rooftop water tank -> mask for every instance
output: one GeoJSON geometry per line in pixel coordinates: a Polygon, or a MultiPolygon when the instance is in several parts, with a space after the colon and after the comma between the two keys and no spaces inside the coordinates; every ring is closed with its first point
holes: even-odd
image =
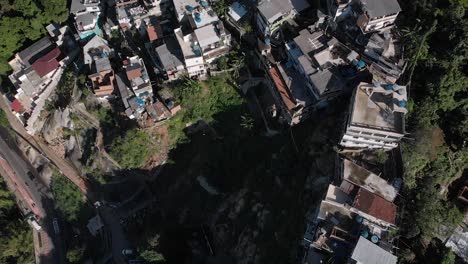
{"type": "Polygon", "coordinates": [[[208,5],[207,1],[202,0],[200,3],[202,7],[207,7],[208,5]]]}
{"type": "Polygon", "coordinates": [[[271,43],[270,39],[268,38],[265,39],[265,44],[268,45],[272,44],[271,43]]]}
{"type": "Polygon", "coordinates": [[[360,69],[365,67],[366,65],[364,61],[361,60],[357,62],[357,67],[360,69]]]}
{"type": "Polygon", "coordinates": [[[185,6],[185,7],[187,11],[192,12],[194,9],[192,6],[188,5],[185,6]]]}
{"type": "Polygon", "coordinates": [[[405,100],[399,100],[398,102],[398,106],[401,107],[407,107],[407,101],[405,100]]]}
{"type": "Polygon", "coordinates": [[[374,244],[378,243],[379,239],[376,235],[372,235],[371,240],[374,244]]]}
{"type": "Polygon", "coordinates": [[[388,91],[393,90],[393,85],[389,84],[382,84],[382,87],[386,90],[388,91]]]}
{"type": "Polygon", "coordinates": [[[195,13],[194,17],[196,18],[194,19],[196,23],[200,23],[202,20],[199,13],[195,13]]]}
{"type": "Polygon", "coordinates": [[[356,218],[356,222],[358,223],[362,223],[363,222],[363,218],[362,217],[358,215],[356,218]]]}
{"type": "Polygon", "coordinates": [[[361,236],[365,238],[368,238],[368,234],[369,235],[367,230],[362,230],[361,232],[361,236]]]}

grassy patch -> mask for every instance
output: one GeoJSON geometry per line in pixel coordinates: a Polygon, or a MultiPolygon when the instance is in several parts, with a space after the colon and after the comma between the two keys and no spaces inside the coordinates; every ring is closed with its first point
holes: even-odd
{"type": "Polygon", "coordinates": [[[137,168],[143,166],[150,156],[154,154],[158,150],[151,135],[142,130],[133,129],[128,131],[123,137],[119,137],[114,140],[111,146],[109,154],[123,167],[128,169],[133,168],[137,168]]]}
{"type": "Polygon", "coordinates": [[[212,77],[208,81],[198,82],[188,79],[183,80],[181,83],[174,87],[174,93],[178,101],[181,105],[182,109],[178,115],[169,121],[169,133],[175,143],[179,143],[188,140],[183,131],[187,123],[195,122],[202,119],[208,122],[213,121],[213,116],[218,113],[223,112],[235,106],[241,105],[243,101],[233,85],[231,78],[227,75],[212,77]]]}
{"type": "Polygon", "coordinates": [[[5,127],[9,127],[10,125],[10,124],[6,116],[6,113],[2,110],[0,110],[0,125],[5,127]]]}

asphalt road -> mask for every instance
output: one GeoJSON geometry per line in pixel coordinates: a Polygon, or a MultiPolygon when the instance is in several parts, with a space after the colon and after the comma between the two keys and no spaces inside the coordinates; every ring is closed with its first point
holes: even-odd
{"type": "Polygon", "coordinates": [[[39,232],[32,227],[33,232],[41,233],[35,236],[42,241],[36,241],[40,244],[35,246],[36,254],[41,256],[42,263],[64,263],[65,255],[63,248],[63,244],[61,241],[60,233],[56,234],[54,231],[52,221],[56,217],[56,213],[50,195],[44,185],[36,180],[36,173],[32,165],[23,157],[21,151],[16,147],[16,143],[11,139],[4,128],[0,128],[0,158],[2,158],[1,168],[2,176],[8,180],[13,182],[14,193],[18,200],[22,200],[37,217],[42,228],[39,232]]]}

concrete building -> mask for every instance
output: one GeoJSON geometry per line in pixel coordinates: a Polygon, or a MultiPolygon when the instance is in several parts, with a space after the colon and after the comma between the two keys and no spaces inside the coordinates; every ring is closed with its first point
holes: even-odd
{"type": "Polygon", "coordinates": [[[378,31],[385,31],[391,29],[401,9],[397,0],[358,0],[354,1],[348,0],[327,0],[327,5],[329,14],[335,21],[339,22],[344,20],[350,18],[355,22],[357,27],[365,34],[378,31]]]}
{"type": "Polygon", "coordinates": [[[310,7],[310,6],[307,0],[263,0],[259,2],[257,8],[256,21],[256,25],[259,31],[262,36],[267,37],[275,33],[284,22],[295,17],[296,14],[310,7]]]}
{"type": "Polygon", "coordinates": [[[179,47],[177,41],[173,37],[165,38],[165,44],[159,46],[155,49],[156,53],[156,59],[159,70],[167,77],[167,79],[171,81],[177,79],[186,72],[184,66],[182,52],[179,47]]]}
{"type": "Polygon", "coordinates": [[[342,182],[340,186],[341,190],[347,190],[347,192],[351,192],[354,186],[358,186],[378,195],[382,197],[388,201],[393,202],[396,197],[398,193],[397,189],[382,178],[363,167],[347,159],[343,159],[340,168],[342,182]]]}
{"type": "Polygon", "coordinates": [[[403,45],[389,32],[382,33],[373,33],[370,37],[366,45],[365,44],[364,55],[372,62],[370,65],[369,70],[373,75],[375,80],[381,82],[394,84],[400,77],[403,72],[405,65],[405,61],[403,57],[403,45]]]}
{"type": "Polygon", "coordinates": [[[397,0],[360,0],[360,5],[361,13],[357,20],[357,24],[360,29],[365,33],[382,30],[388,29],[393,26],[397,16],[401,10],[397,0]]]}
{"type": "Polygon", "coordinates": [[[288,52],[288,57],[297,71],[302,75],[309,92],[319,101],[325,101],[330,100],[341,94],[345,85],[344,77],[340,73],[336,66],[347,65],[356,65],[356,72],[359,71],[357,65],[359,61],[357,60],[359,55],[354,51],[350,50],[333,37],[325,36],[322,31],[314,31],[310,29],[305,29],[300,31],[298,36],[292,41],[286,44],[286,48],[288,52]]]}
{"type": "Polygon", "coordinates": [[[196,38],[205,62],[209,64],[221,56],[226,55],[231,49],[231,35],[226,31],[222,22],[218,20],[215,22],[194,30],[194,34],[196,38]]]}
{"type": "Polygon", "coordinates": [[[101,11],[101,5],[100,0],[71,0],[70,13],[74,15],[75,21],[75,27],[81,39],[85,39],[95,34],[98,29],[98,21],[101,11]]]}
{"type": "Polygon", "coordinates": [[[101,58],[111,58],[114,54],[114,50],[108,45],[108,41],[99,36],[95,36],[89,40],[83,47],[83,62],[90,67],[92,66],[93,61],[94,61],[101,58]]]}
{"type": "Polygon", "coordinates": [[[358,242],[355,247],[352,254],[351,259],[357,264],[397,264],[397,257],[391,253],[383,249],[364,237],[360,236],[358,242]]]}
{"type": "Polygon", "coordinates": [[[405,134],[405,120],[404,116],[407,112],[407,100],[406,87],[397,85],[374,83],[376,84],[360,83],[354,92],[352,98],[348,117],[346,121],[344,134],[341,140],[340,145],[345,148],[356,149],[392,149],[398,146],[398,143],[405,134]]]}
{"type": "Polygon", "coordinates": [[[181,28],[174,30],[175,35],[183,54],[185,67],[190,78],[191,77],[202,77],[206,75],[206,68],[204,60],[202,54],[201,49],[194,33],[190,33],[184,36],[181,28]]]}
{"type": "Polygon", "coordinates": [[[131,88],[128,80],[126,75],[122,72],[116,74],[116,84],[125,110],[124,111],[129,119],[140,119],[145,109],[145,103],[141,98],[137,98],[131,88]]]}
{"type": "Polygon", "coordinates": [[[393,247],[390,229],[394,226],[394,222],[396,214],[396,207],[391,203],[378,196],[358,187],[357,191],[349,194],[344,191],[339,187],[330,184],[324,199],[321,203],[316,216],[317,220],[307,228],[307,233],[308,239],[304,238],[305,243],[307,248],[312,248],[319,251],[309,250],[308,255],[306,259],[317,259],[317,252],[325,253],[337,263],[381,263],[379,262],[365,262],[366,258],[361,255],[363,246],[368,246],[366,242],[373,244],[377,249],[370,246],[372,253],[377,253],[391,260],[396,260],[392,253],[393,247]],[[366,191],[366,197],[361,193],[366,191]],[[364,238],[365,242],[361,241],[364,238]]]}
{"type": "Polygon", "coordinates": [[[141,19],[148,15],[148,10],[136,0],[117,0],[116,7],[117,19],[120,27],[124,30],[131,29],[129,28],[135,27],[139,28],[141,23],[141,19]]]}
{"type": "Polygon", "coordinates": [[[127,58],[123,63],[127,78],[129,81],[132,89],[136,96],[144,98],[147,97],[152,97],[153,93],[152,87],[146,67],[144,63],[143,59],[137,56],[127,58]]]}
{"type": "Polygon", "coordinates": [[[105,58],[100,58],[94,61],[93,66],[93,72],[95,72],[87,77],[92,81],[93,90],[97,97],[101,97],[105,98],[109,96],[114,92],[114,88],[115,76],[109,60],[106,56],[105,58]]]}

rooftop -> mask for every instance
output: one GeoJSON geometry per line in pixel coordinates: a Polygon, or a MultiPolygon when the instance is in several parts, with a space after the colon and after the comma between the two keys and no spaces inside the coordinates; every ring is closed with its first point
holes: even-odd
{"type": "Polygon", "coordinates": [[[26,66],[30,66],[38,56],[42,53],[51,48],[52,44],[48,37],[44,37],[37,41],[27,48],[23,50],[18,53],[18,56],[26,66]]]}
{"type": "Polygon", "coordinates": [[[360,236],[358,242],[355,247],[351,257],[354,260],[358,263],[373,264],[397,264],[397,257],[389,252],[386,251],[362,236],[360,236]]]}
{"type": "Polygon", "coordinates": [[[100,58],[95,61],[96,73],[102,72],[113,69],[111,67],[111,65],[109,59],[106,57],[102,58],[100,58]]]}
{"type": "Polygon", "coordinates": [[[61,50],[57,47],[38,59],[32,64],[32,67],[41,78],[59,67],[60,65],[59,61],[57,59],[61,54],[61,50]]]}
{"type": "Polygon", "coordinates": [[[71,0],[70,13],[75,14],[79,12],[83,11],[87,8],[86,7],[98,6],[100,4],[100,0],[71,0]]]}
{"type": "Polygon", "coordinates": [[[174,3],[175,10],[179,17],[180,17],[187,12],[190,12],[200,5],[199,4],[198,1],[194,0],[173,0],[173,5],[174,3]]]}
{"type": "Polygon", "coordinates": [[[353,109],[351,115],[351,121],[354,125],[389,130],[396,133],[403,134],[404,132],[404,115],[406,112],[407,105],[406,96],[406,87],[394,85],[376,84],[360,83],[357,88],[353,104],[353,109]]]}
{"type": "Polygon", "coordinates": [[[108,44],[107,40],[106,40],[101,37],[96,35],[88,41],[84,47],[83,46],[84,62],[85,64],[89,64],[94,60],[98,58],[105,57],[109,56],[108,55],[111,51],[111,49],[108,44]]]}
{"type": "Polygon", "coordinates": [[[352,206],[357,209],[376,218],[384,221],[391,224],[395,225],[396,221],[396,213],[397,209],[396,205],[375,194],[372,193],[364,188],[360,188],[356,196],[352,206]]]}
{"type": "Polygon", "coordinates": [[[193,28],[199,28],[213,23],[219,21],[219,19],[215,12],[210,8],[205,8],[198,11],[196,11],[192,12],[191,17],[191,21],[189,22],[193,23],[193,28]]]}
{"type": "Polygon", "coordinates": [[[76,24],[77,24],[79,28],[88,26],[93,25],[96,23],[98,15],[95,13],[91,13],[87,12],[87,13],[80,14],[75,17],[76,24]]]}
{"type": "Polygon", "coordinates": [[[238,21],[244,16],[247,14],[247,10],[244,5],[237,1],[230,5],[228,12],[229,16],[237,22],[238,21]]]}
{"type": "Polygon", "coordinates": [[[269,23],[273,23],[279,18],[284,15],[287,14],[293,10],[300,12],[304,10],[310,6],[307,0],[263,0],[259,2],[258,7],[259,12],[264,16],[269,23]]]}
{"type": "Polygon", "coordinates": [[[379,17],[388,15],[395,14],[401,11],[401,9],[399,5],[397,0],[360,0],[363,6],[363,11],[367,12],[370,17],[379,17]]]}
{"type": "Polygon", "coordinates": [[[343,159],[343,178],[348,181],[352,183],[368,190],[384,198],[388,201],[393,201],[397,194],[397,190],[385,180],[364,168],[358,165],[347,159],[343,159]]]}
{"type": "Polygon", "coordinates": [[[282,100],[289,111],[292,111],[293,108],[296,107],[296,102],[292,95],[291,94],[286,83],[281,74],[280,71],[277,66],[275,66],[269,69],[269,73],[282,99],[282,100]]]}
{"type": "Polygon", "coordinates": [[[201,50],[200,48],[195,42],[196,37],[194,33],[191,33],[185,36],[183,35],[182,30],[178,29],[177,28],[174,32],[177,40],[182,51],[184,58],[190,58],[197,57],[201,56],[201,50]]]}
{"type": "Polygon", "coordinates": [[[161,65],[164,70],[168,70],[176,68],[183,65],[183,61],[179,58],[180,54],[176,54],[178,53],[174,50],[174,44],[178,45],[172,41],[168,43],[169,45],[164,44],[156,48],[156,52],[158,55],[161,65]],[[171,48],[171,50],[168,49],[171,48]]]}
{"type": "Polygon", "coordinates": [[[203,27],[196,29],[195,29],[194,33],[201,47],[205,47],[212,44],[216,43],[220,41],[217,30],[213,24],[210,24],[203,27]]]}

